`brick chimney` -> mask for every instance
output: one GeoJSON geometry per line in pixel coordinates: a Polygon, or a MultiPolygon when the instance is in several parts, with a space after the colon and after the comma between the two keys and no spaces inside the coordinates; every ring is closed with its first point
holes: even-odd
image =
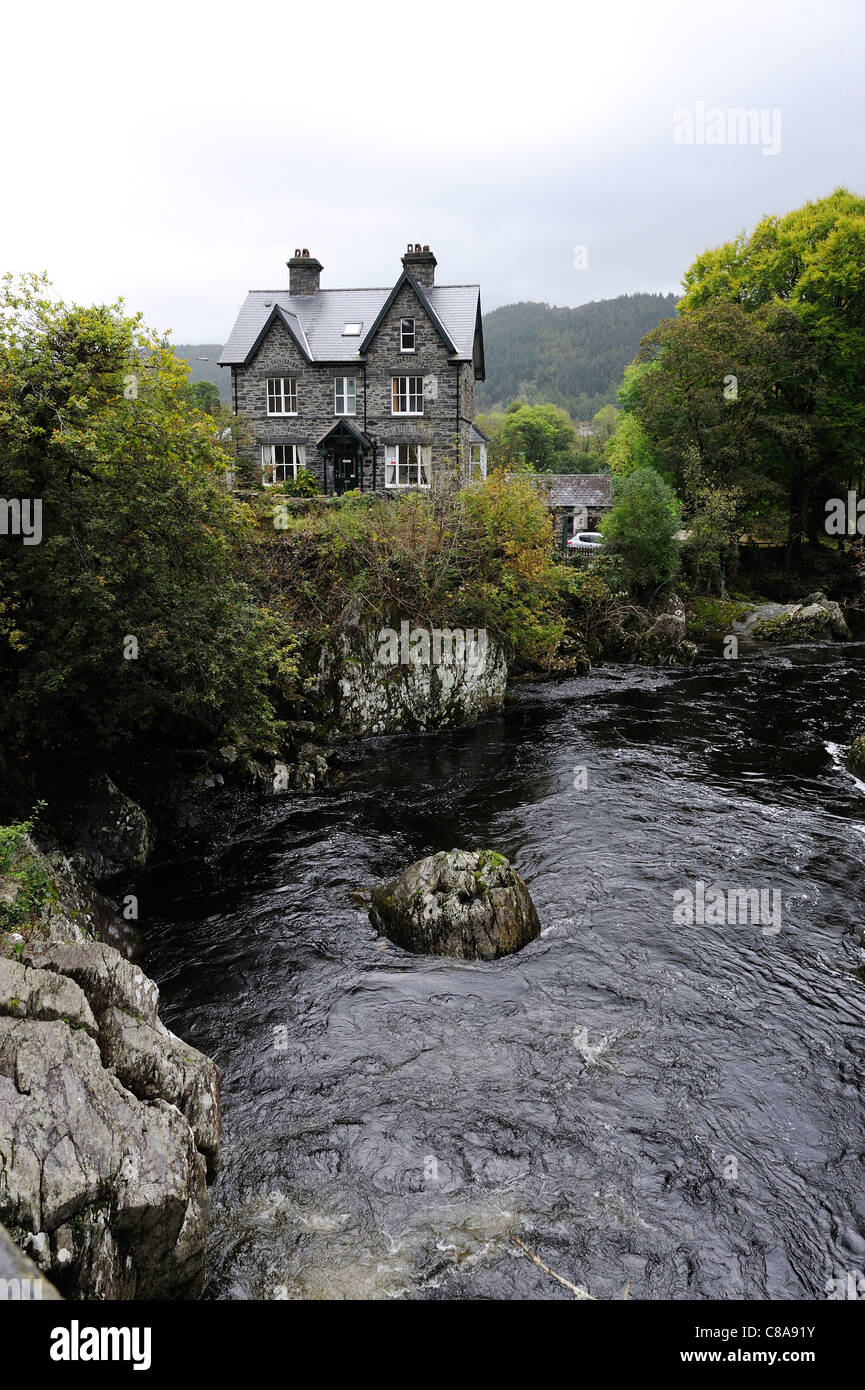
{"type": "Polygon", "coordinates": [[[294,255],[287,263],[290,273],[289,293],[293,295],[313,295],[319,290],[319,280],[323,265],[315,258],[310,256],[308,249],[296,249],[294,255]]]}
{"type": "Polygon", "coordinates": [[[434,286],[434,273],[437,262],[428,245],[414,244],[409,243],[406,254],[402,257],[402,265],[413,277],[422,288],[430,288],[434,286]]]}

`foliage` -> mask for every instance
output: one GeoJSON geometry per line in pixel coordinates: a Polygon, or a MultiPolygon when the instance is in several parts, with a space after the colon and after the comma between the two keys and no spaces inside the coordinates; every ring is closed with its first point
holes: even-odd
{"type": "Polygon", "coordinates": [[[260,603],[254,584],[251,513],[225,489],[224,474],[232,459],[212,418],[189,405],[184,364],[119,306],[71,307],[46,298],[44,280],[28,276],[16,287],[7,275],[0,296],[0,440],[6,495],[42,500],[43,538],[38,546],[5,537],[0,564],[0,738],[8,766],[62,765],[75,752],[95,761],[143,746],[191,744],[224,734],[258,737],[274,727],[271,685],[289,680],[294,669],[291,632],[260,603]]]}
{"type": "Polygon", "coordinates": [[[679,548],[676,535],[680,522],[679,504],[672,490],[656,470],[642,467],[615,482],[614,505],[601,525],[606,551],[612,556],[619,556],[623,574],[630,589],[637,595],[671,587],[679,568],[679,548]]]}
{"type": "Polygon", "coordinates": [[[725,596],[727,580],[736,567],[738,556],[738,540],[741,529],[738,520],[742,492],[736,488],[726,488],[707,481],[701,474],[695,460],[689,479],[689,492],[692,499],[693,511],[682,548],[683,566],[694,592],[716,593],[725,596]]]}
{"type": "Polygon", "coordinates": [[[206,414],[214,416],[220,411],[221,403],[219,389],[209,381],[202,380],[194,383],[187,383],[184,389],[184,394],[191,405],[206,414]]]}
{"type": "MultiPolygon", "coordinates": [[[[738,309],[740,326],[745,317],[775,333],[775,401],[763,399],[757,410],[782,416],[781,449],[770,450],[763,430],[756,445],[764,475],[783,483],[789,496],[790,533],[821,530],[825,498],[861,484],[865,441],[865,269],[865,200],[840,187],[829,196],[782,216],[765,217],[751,233],[700,255],[684,277],[683,321],[695,319],[710,306],[738,309]]],[[[753,451],[747,466],[754,467],[753,451]]],[[[744,343],[748,332],[741,326],[744,343]]]]}
{"type": "Polygon", "coordinates": [[[655,450],[649,438],[636,416],[629,412],[622,412],[614,432],[609,438],[605,447],[605,460],[613,477],[624,477],[638,469],[654,467],[656,460],[655,450]]]}
{"type": "Polygon", "coordinates": [[[346,494],[335,506],[314,505],[304,512],[289,511],[284,530],[261,531],[261,544],[266,547],[271,578],[270,602],[284,611],[291,625],[304,632],[312,651],[351,604],[359,603],[368,620],[388,625],[404,620],[426,626],[483,627],[521,661],[542,663],[554,649],[562,631],[549,511],[541,491],[526,474],[508,478],[500,471],[450,497],[437,498],[417,491],[390,498],[346,494]]]}
{"type": "MultiPolygon", "coordinates": [[[[17,886],[17,893],[11,902],[0,899],[0,932],[20,932],[22,928],[35,925],[43,911],[57,895],[49,872],[41,857],[33,851],[28,839],[35,823],[32,818],[0,827],[0,878],[11,879],[17,886]]],[[[35,810],[42,810],[41,803],[35,810]]]]}
{"type": "Polygon", "coordinates": [[[574,463],[577,457],[578,441],[573,424],[565,411],[554,405],[527,405],[519,401],[512,401],[504,414],[497,417],[482,417],[481,427],[490,439],[488,453],[491,464],[511,471],[520,465],[542,472],[563,472],[563,465],[574,463]]]}
{"type": "Polygon", "coordinates": [[[319,485],[314,473],[305,467],[299,467],[296,478],[287,482],[285,486],[285,493],[290,496],[297,497],[309,497],[319,495],[320,491],[319,485]]]}

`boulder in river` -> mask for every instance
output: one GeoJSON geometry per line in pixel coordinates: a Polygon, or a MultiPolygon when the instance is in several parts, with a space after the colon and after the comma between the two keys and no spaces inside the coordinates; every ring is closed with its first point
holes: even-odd
{"type": "Polygon", "coordinates": [[[865,731],[854,739],[847,758],[847,765],[850,771],[858,778],[865,780],[865,731]]]}
{"type": "Polygon", "coordinates": [[[818,591],[805,598],[802,602],[785,604],[768,603],[753,607],[744,619],[733,624],[733,630],[758,641],[799,642],[848,641],[852,635],[839,604],[818,591]]]}
{"type": "Polygon", "coordinates": [[[373,890],[369,915],[374,926],[396,944],[411,952],[472,959],[491,960],[516,951],[540,934],[540,922],[526,885],[504,856],[488,850],[465,851],[456,849],[431,855],[409,866],[398,878],[373,890]]]}

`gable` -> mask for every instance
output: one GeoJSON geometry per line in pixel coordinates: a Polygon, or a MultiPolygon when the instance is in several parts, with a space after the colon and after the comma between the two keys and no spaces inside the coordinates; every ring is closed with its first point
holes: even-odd
{"type": "Polygon", "coordinates": [[[408,270],[404,270],[387,298],[360,347],[360,353],[365,354],[389,316],[404,287],[408,286],[416,299],[419,307],[433,327],[450,353],[457,356],[457,349],[426,294],[417,283],[408,270]]]}

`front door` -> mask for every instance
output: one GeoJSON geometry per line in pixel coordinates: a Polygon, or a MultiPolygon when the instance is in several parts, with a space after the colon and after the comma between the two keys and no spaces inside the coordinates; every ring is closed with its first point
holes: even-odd
{"type": "Polygon", "coordinates": [[[357,450],[349,447],[336,449],[334,457],[334,474],[335,491],[338,495],[359,487],[359,474],[357,450]]]}

